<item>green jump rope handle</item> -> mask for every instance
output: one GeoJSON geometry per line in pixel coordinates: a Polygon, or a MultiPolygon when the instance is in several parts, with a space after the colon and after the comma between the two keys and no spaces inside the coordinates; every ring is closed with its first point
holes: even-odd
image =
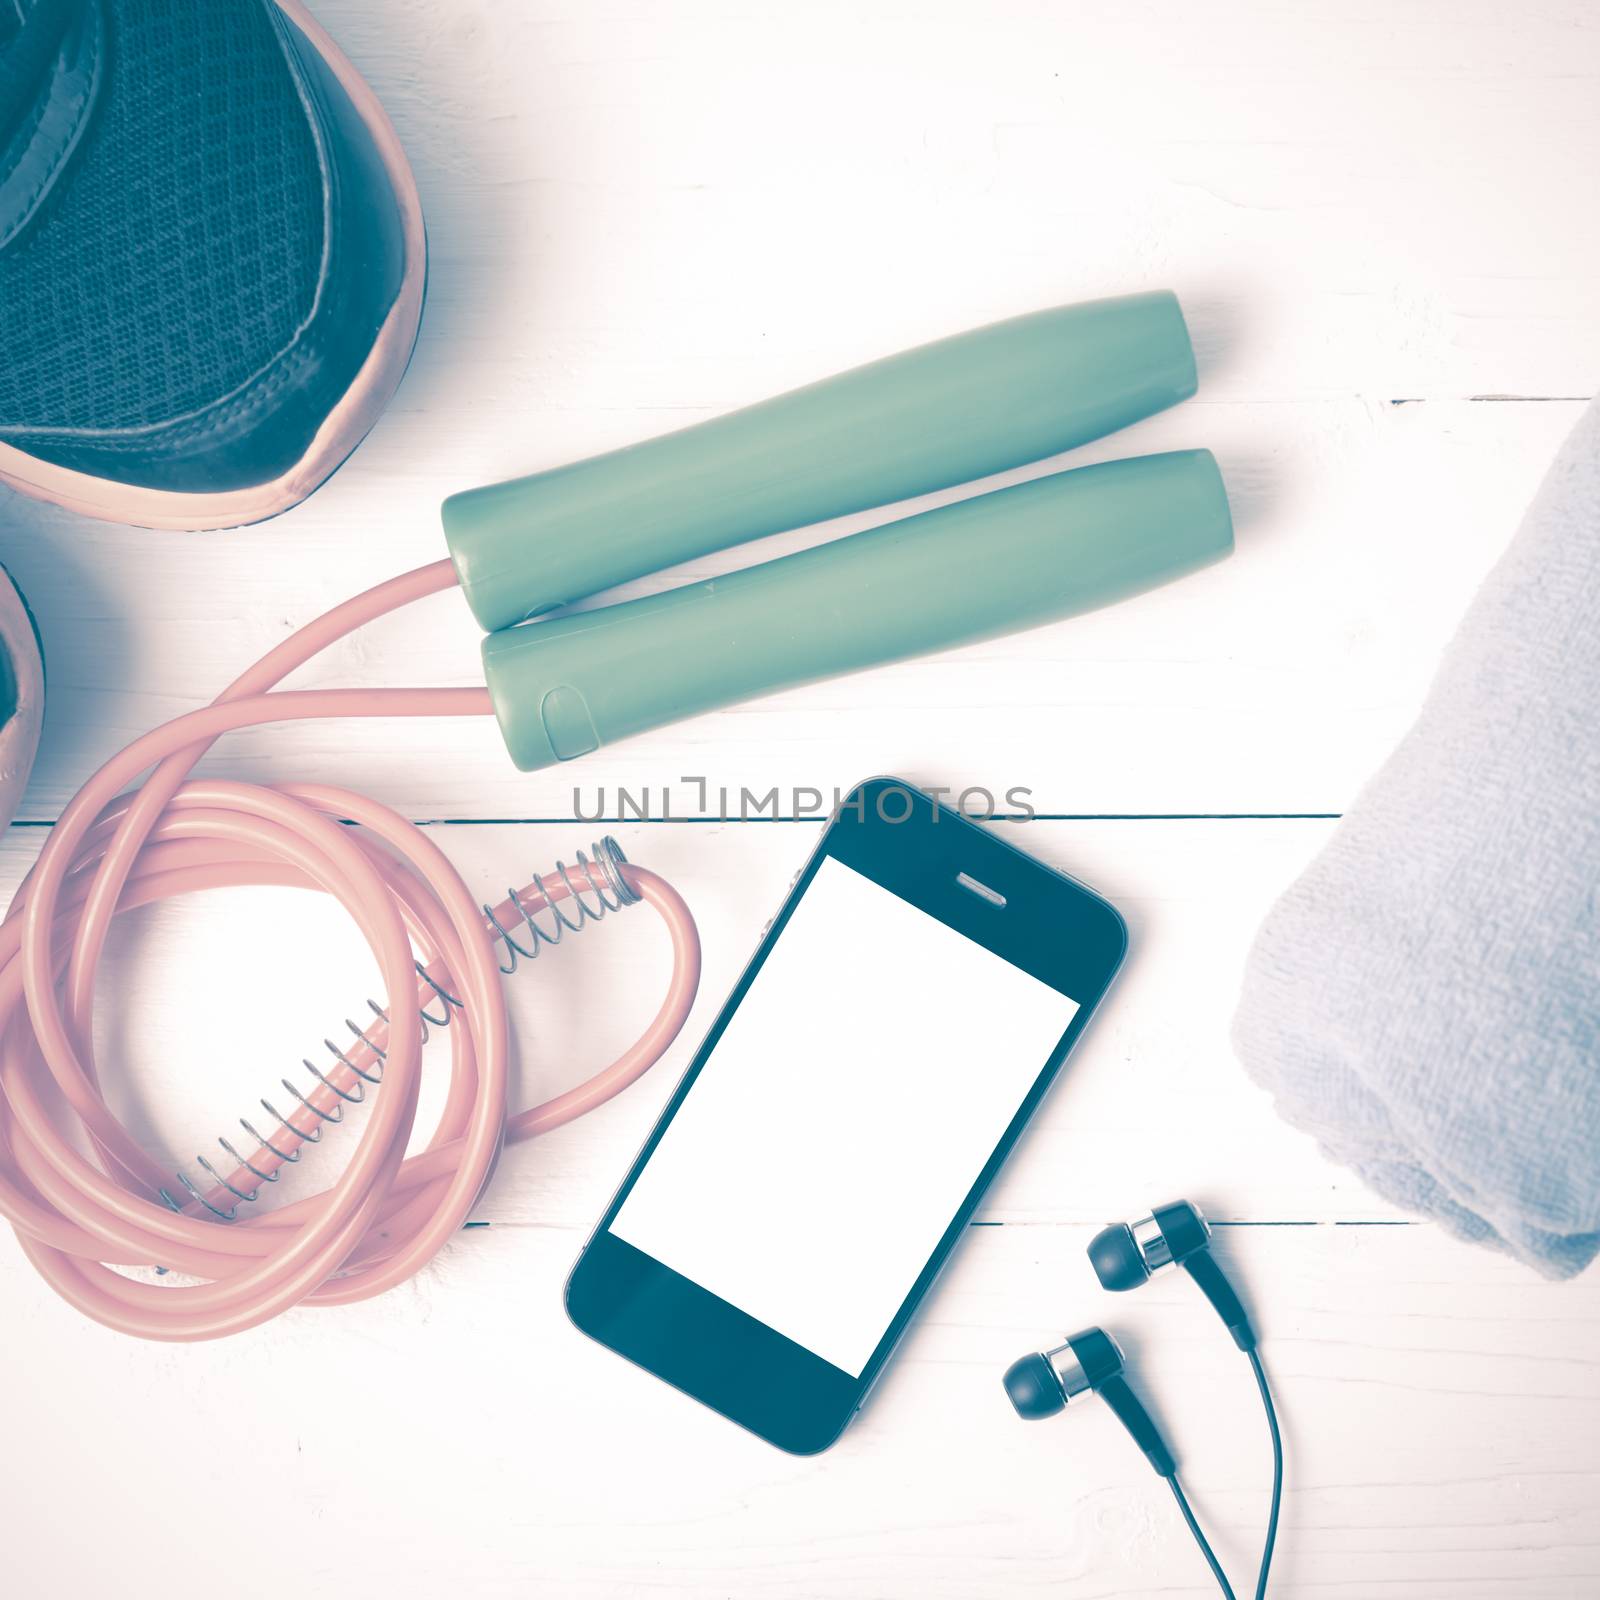
{"type": "Polygon", "coordinates": [[[668,435],[539,474],[454,495],[442,507],[446,538],[468,602],[485,630],[499,629],[620,583],[743,541],[927,493],[1043,459],[1119,429],[1191,396],[1197,384],[1193,351],[1176,297],[1164,290],[1047,310],[947,338],[668,435]]]}
{"type": "Polygon", "coordinates": [[[1136,593],[1228,554],[1233,544],[1226,491],[1211,453],[1195,450],[1124,460],[1063,472],[972,498],[720,577],[636,600],[491,633],[483,642],[483,658],[495,711],[514,762],[523,770],[539,768],[674,720],[792,685],[1047,622],[1136,593]]]}

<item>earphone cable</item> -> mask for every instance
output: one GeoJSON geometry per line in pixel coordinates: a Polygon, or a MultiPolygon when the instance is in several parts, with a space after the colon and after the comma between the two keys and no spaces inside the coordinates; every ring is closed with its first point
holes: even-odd
{"type": "Polygon", "coordinates": [[[1188,1528],[1210,1568],[1226,1600],[1236,1600],[1236,1596],[1222,1567],[1199,1525],[1175,1474],[1165,1478],[1188,1528]]]}
{"type": "Polygon", "coordinates": [[[1256,1379],[1265,1411],[1272,1443],[1274,1462],[1273,1482],[1269,1518],[1255,1592],[1256,1600],[1264,1600],[1277,1535],[1283,1480],[1283,1454],[1280,1430],[1270,1389],[1263,1365],[1256,1351],[1252,1349],[1246,1352],[1256,1379]]]}

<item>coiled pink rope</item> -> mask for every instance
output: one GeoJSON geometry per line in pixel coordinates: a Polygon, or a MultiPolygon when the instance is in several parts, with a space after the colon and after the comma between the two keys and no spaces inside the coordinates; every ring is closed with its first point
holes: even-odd
{"type": "MultiPolygon", "coordinates": [[[[154,1340],[195,1340],[242,1332],[297,1304],[334,1305],[377,1295],[415,1273],[464,1222],[490,1175],[503,1141],[529,1136],[576,1117],[632,1082],[665,1051],[684,1024],[699,981],[699,939],[685,903],[662,879],[630,864],[621,868],[628,885],[658,910],[673,937],[674,969],[662,1007],[633,1047],[578,1089],[507,1120],[508,1026],[494,939],[460,875],[427,835],[391,809],[343,788],[321,785],[264,786],[187,776],[218,736],[243,726],[302,718],[481,715],[492,712],[486,689],[268,690],[321,650],[371,619],[455,583],[452,565],[442,560],[390,580],[336,607],[277,646],[211,704],[141,737],[104,765],[69,803],[0,927],[0,1206],[36,1267],[66,1300],[107,1327],[154,1340]],[[173,1181],[128,1135],[102,1097],[90,1034],[95,974],[115,914],[193,890],[249,884],[313,887],[336,897],[356,923],[380,965],[390,1016],[406,1018],[419,992],[414,940],[432,977],[458,999],[450,1087],[438,1127],[423,1152],[405,1157],[418,1103],[421,1030],[410,1026],[369,1029],[368,1062],[382,1056],[382,1088],[342,1175],[323,1192],[227,1226],[197,1198],[177,1211],[162,1197],[173,1181]],[[202,1282],[153,1284],[113,1269],[158,1264],[202,1282]]],[[[307,1101],[331,1106],[339,1076],[307,1101]]]]}

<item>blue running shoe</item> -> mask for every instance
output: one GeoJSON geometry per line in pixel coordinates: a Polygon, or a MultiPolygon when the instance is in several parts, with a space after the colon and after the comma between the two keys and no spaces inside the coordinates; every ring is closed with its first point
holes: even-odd
{"type": "Polygon", "coordinates": [[[42,649],[37,626],[25,599],[5,569],[0,566],[0,833],[7,827],[21,804],[40,739],[44,710],[45,682],[42,649]]]}
{"type": "Polygon", "coordinates": [[[298,503],[338,467],[380,415],[402,377],[420,323],[427,257],[417,188],[395,133],[376,97],[298,0],[0,0],[0,483],[92,516],[160,528],[221,528],[266,519],[298,503]]]}

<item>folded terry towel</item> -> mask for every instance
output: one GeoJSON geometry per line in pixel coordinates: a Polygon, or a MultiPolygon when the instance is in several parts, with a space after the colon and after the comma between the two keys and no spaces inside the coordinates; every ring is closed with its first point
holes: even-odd
{"type": "Polygon", "coordinates": [[[1248,1072],[1275,1093],[1280,1111],[1392,1201],[1433,1216],[1462,1236],[1499,1245],[1553,1277],[1579,1272],[1600,1250],[1600,401],[1590,405],[1554,463],[1516,538],[1479,593],[1451,645],[1417,722],[1347,815],[1320,856],[1276,906],[1254,944],[1233,1034],[1248,1072]]]}

